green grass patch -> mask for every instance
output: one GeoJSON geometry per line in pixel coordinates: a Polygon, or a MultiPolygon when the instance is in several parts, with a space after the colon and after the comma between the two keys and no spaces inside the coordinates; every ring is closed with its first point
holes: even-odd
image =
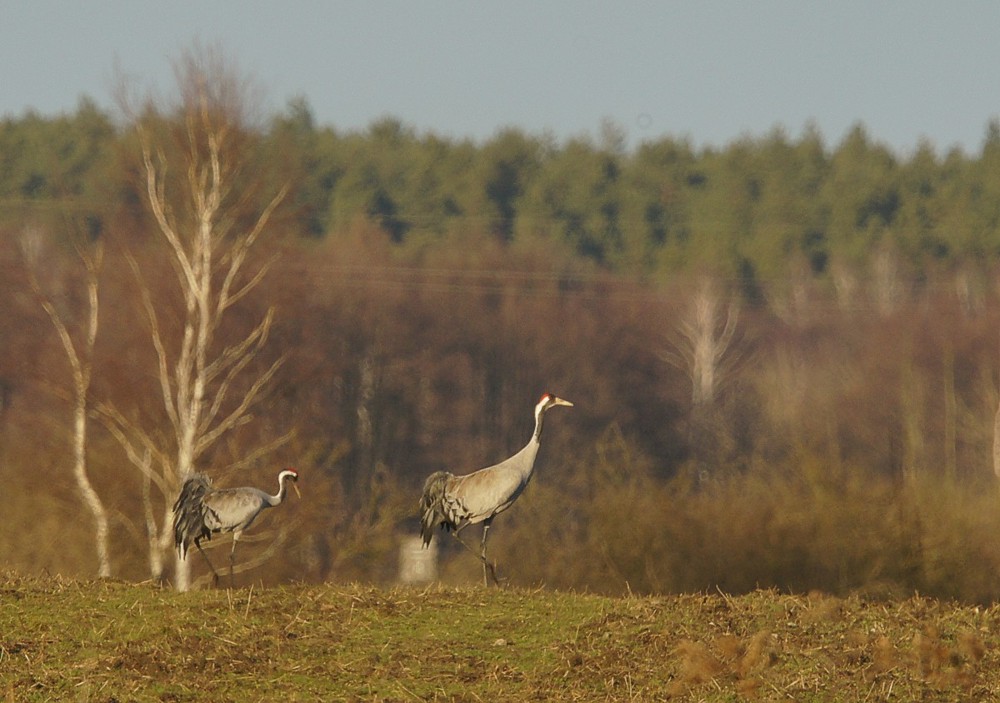
{"type": "Polygon", "coordinates": [[[721,594],[617,598],[543,590],[465,588],[391,589],[316,585],[177,593],[148,585],[27,579],[0,575],[0,696],[9,701],[510,700],[874,701],[883,700],[959,701],[996,699],[1000,691],[1000,610],[914,598],[899,601],[786,595],[763,590],[734,598],[721,594]]]}

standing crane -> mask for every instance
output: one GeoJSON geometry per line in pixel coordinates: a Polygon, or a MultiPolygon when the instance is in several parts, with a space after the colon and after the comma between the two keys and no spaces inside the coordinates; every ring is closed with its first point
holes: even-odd
{"type": "Polygon", "coordinates": [[[546,392],[541,397],[534,410],[535,420],[534,432],[526,445],[511,457],[495,465],[464,475],[457,476],[447,471],[438,471],[430,475],[425,482],[420,503],[422,518],[421,534],[424,547],[430,544],[436,525],[450,532],[467,548],[473,551],[458,535],[469,524],[483,523],[483,529],[480,556],[483,566],[484,585],[489,585],[488,574],[498,583],[495,568],[487,559],[486,548],[488,530],[496,516],[510,507],[526,487],[532,476],[539,445],[544,413],[557,405],[573,407],[573,403],[546,392]]]}
{"type": "Polygon", "coordinates": [[[279,489],[277,494],[271,495],[254,487],[243,487],[220,489],[213,488],[210,479],[202,474],[195,474],[186,480],[173,507],[174,517],[174,541],[181,559],[185,559],[189,546],[193,542],[207,562],[217,585],[219,576],[200,543],[202,539],[210,539],[213,533],[233,532],[233,542],[229,557],[230,565],[230,586],[233,582],[233,568],[236,545],[242,534],[264,509],[277,506],[284,501],[288,481],[291,481],[296,494],[302,498],[296,483],[299,476],[296,470],[286,469],[278,474],[279,489]]]}

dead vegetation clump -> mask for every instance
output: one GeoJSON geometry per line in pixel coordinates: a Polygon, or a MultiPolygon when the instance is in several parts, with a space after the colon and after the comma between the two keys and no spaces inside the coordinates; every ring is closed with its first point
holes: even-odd
{"type": "Polygon", "coordinates": [[[709,683],[722,687],[724,683],[743,695],[747,695],[759,689],[761,685],[759,673],[775,664],[779,658],[770,632],[760,631],[747,639],[731,634],[722,634],[709,643],[683,639],[672,652],[676,662],[677,675],[667,688],[670,694],[675,696],[683,694],[692,688],[709,683]]]}
{"type": "Polygon", "coordinates": [[[913,635],[912,646],[912,667],[922,680],[937,688],[947,688],[952,687],[969,688],[975,683],[977,670],[986,653],[985,645],[977,634],[967,631],[960,632],[953,638],[943,638],[937,627],[932,624],[913,635]]]}

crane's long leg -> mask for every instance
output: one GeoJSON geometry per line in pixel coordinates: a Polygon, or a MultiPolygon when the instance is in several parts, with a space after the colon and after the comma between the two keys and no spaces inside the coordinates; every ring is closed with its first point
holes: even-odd
{"type": "Polygon", "coordinates": [[[238,540],[242,532],[233,532],[233,542],[229,558],[230,566],[230,588],[234,588],[234,567],[235,551],[238,540]]]}
{"type": "Polygon", "coordinates": [[[218,586],[219,576],[207,555],[204,551],[200,545],[200,540],[195,540],[195,544],[200,552],[204,558],[214,576],[214,585],[218,586]]]}
{"type": "Polygon", "coordinates": [[[488,562],[486,554],[486,547],[488,531],[490,526],[490,521],[485,521],[483,527],[481,549],[481,558],[483,565],[483,570],[484,586],[489,587],[488,574],[488,562]]]}
{"type": "Polygon", "coordinates": [[[489,587],[489,577],[492,577],[493,583],[499,586],[499,581],[496,574],[495,565],[489,562],[487,558],[486,544],[488,531],[491,525],[492,520],[486,520],[483,524],[483,532],[481,546],[481,553],[480,557],[482,561],[483,565],[484,586],[489,587]]]}
{"type": "MultiPolygon", "coordinates": [[[[474,549],[459,536],[459,532],[461,531],[461,527],[449,533],[465,548],[474,554],[481,557],[474,549]]],[[[464,527],[465,525],[461,526],[464,527]]]]}
{"type": "Polygon", "coordinates": [[[484,534],[480,553],[459,537],[459,532],[471,523],[466,522],[457,528],[449,532],[461,545],[474,554],[478,556],[483,563],[484,573],[484,582],[486,579],[487,568],[495,583],[499,586],[499,581],[496,575],[495,566],[489,563],[486,558],[485,541],[486,531],[489,527],[484,522],[484,534]]]}

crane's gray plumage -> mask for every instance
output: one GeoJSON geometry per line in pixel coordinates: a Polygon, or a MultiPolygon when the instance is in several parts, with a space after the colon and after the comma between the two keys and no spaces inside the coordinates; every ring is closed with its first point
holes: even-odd
{"type": "Polygon", "coordinates": [[[279,489],[277,494],[272,495],[253,487],[213,489],[210,478],[202,474],[195,474],[186,480],[173,507],[174,517],[174,541],[181,559],[185,559],[191,543],[196,546],[205,558],[217,581],[218,575],[199,543],[204,539],[210,539],[213,533],[233,532],[233,542],[230,554],[230,574],[231,578],[236,544],[244,531],[249,528],[257,517],[264,509],[277,506],[284,500],[289,479],[298,494],[296,470],[288,469],[280,472],[278,476],[279,489]]]}
{"type": "Polygon", "coordinates": [[[488,530],[495,516],[509,508],[523,491],[533,475],[535,461],[540,443],[540,436],[544,415],[547,410],[558,405],[569,406],[574,404],[545,392],[535,407],[535,427],[531,438],[522,449],[509,458],[495,465],[464,475],[455,475],[444,470],[431,474],[426,480],[420,502],[421,518],[421,534],[424,546],[429,544],[438,525],[455,535],[469,524],[484,523],[480,558],[484,568],[484,580],[488,584],[487,571],[494,572],[486,557],[486,539],[488,530]]]}

